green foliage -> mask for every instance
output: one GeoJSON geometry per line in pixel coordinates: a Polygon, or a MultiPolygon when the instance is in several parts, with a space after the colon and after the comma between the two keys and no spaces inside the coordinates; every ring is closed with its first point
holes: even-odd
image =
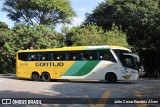
{"type": "Polygon", "coordinates": [[[13,27],[12,29],[8,29],[8,27],[4,22],[0,22],[0,44],[2,44],[0,48],[0,63],[1,69],[0,73],[7,73],[8,71],[12,72],[12,69],[14,72],[15,64],[15,55],[16,51],[23,49],[40,49],[51,48],[60,47],[64,46],[64,36],[60,33],[55,32],[54,29],[56,24],[61,23],[65,24],[66,23],[70,23],[72,17],[77,16],[70,5],[70,2],[67,0],[5,0],[4,3],[2,10],[8,12],[8,17],[14,21],[22,23],[23,24],[18,24],[13,27]]]}
{"type": "Polygon", "coordinates": [[[5,22],[1,22],[0,20],[0,28],[3,29],[1,28],[6,29],[8,28],[8,26],[5,22]]]}
{"type": "Polygon", "coordinates": [[[42,25],[36,25],[31,27],[20,24],[16,24],[12,29],[0,29],[1,39],[2,37],[5,41],[5,44],[2,48],[1,46],[0,55],[0,63],[1,69],[0,73],[5,73],[15,71],[15,55],[18,50],[27,49],[32,49],[30,48],[37,49],[42,49],[51,48],[60,47],[64,46],[64,39],[63,35],[52,30],[42,25]]]}
{"type": "Polygon", "coordinates": [[[125,33],[124,34],[121,28],[120,29],[116,26],[113,24],[111,30],[107,31],[105,34],[107,38],[107,44],[112,45],[122,46],[130,48],[129,44],[128,46],[127,37],[125,33]]]}
{"type": "Polygon", "coordinates": [[[55,25],[59,23],[69,23],[71,22],[71,18],[76,15],[71,6],[69,1],[67,0],[3,0],[5,1],[4,3],[3,10],[7,12],[8,12],[8,17],[14,21],[19,22],[27,23],[27,25],[34,25],[34,23],[38,24],[49,25],[55,25]]]}
{"type": "Polygon", "coordinates": [[[126,32],[127,34],[127,39],[129,44],[133,46],[133,50],[139,53],[140,56],[144,63],[146,72],[150,74],[150,75],[153,74],[158,75],[158,72],[160,75],[160,62],[159,58],[160,48],[160,36],[159,38],[160,32],[160,0],[106,0],[98,5],[93,11],[93,13],[89,14],[87,14],[87,17],[84,24],[93,23],[99,26],[102,26],[103,29],[111,29],[113,23],[117,26],[121,26],[122,30],[126,32]]]}
{"type": "Polygon", "coordinates": [[[24,25],[19,25],[19,24],[14,27],[13,26],[12,32],[13,30],[11,37],[8,38],[8,43],[5,44],[6,47],[9,52],[13,54],[18,50],[25,49],[31,49],[29,48],[38,49],[43,49],[47,48],[62,47],[63,45],[63,43],[64,39],[62,34],[61,36],[61,34],[51,30],[42,25],[36,25],[32,27],[28,27],[24,25]],[[8,48],[11,47],[10,49],[8,48]],[[15,46],[16,44],[16,48],[15,46]]]}
{"type": "Polygon", "coordinates": [[[98,26],[102,26],[105,29],[111,29],[111,27],[113,23],[118,26],[122,26],[122,30],[126,32],[127,32],[129,44],[133,45],[136,48],[142,48],[146,49],[150,47],[156,47],[160,44],[154,44],[155,41],[151,40],[154,38],[157,43],[159,40],[155,34],[156,33],[160,34],[159,33],[160,29],[159,25],[160,23],[160,11],[159,0],[114,0],[106,0],[106,1],[99,4],[95,9],[92,14],[88,14],[85,23],[94,23],[98,25],[98,26]]]}
{"type": "Polygon", "coordinates": [[[3,45],[0,46],[0,66],[1,68],[0,73],[8,73],[9,70],[10,72],[14,70],[15,69],[14,65],[15,65],[14,61],[12,61],[13,57],[11,58],[9,58],[9,53],[6,52],[5,47],[8,36],[9,35],[11,34],[11,30],[9,29],[8,28],[7,24],[3,22],[1,22],[0,27],[1,25],[0,30],[0,41],[3,42],[4,42],[3,45]]]}
{"type": "Polygon", "coordinates": [[[126,34],[121,31],[123,30],[119,30],[115,25],[113,25],[111,30],[109,31],[105,31],[100,27],[96,26],[98,25],[88,24],[90,25],[84,25],[76,27],[71,28],[73,29],[68,30],[67,34],[66,35],[68,39],[72,41],[73,45],[79,46],[83,46],[87,45],[85,46],[91,45],[89,46],[102,45],[116,45],[128,47],[127,41],[126,38],[126,34]]]}
{"type": "Polygon", "coordinates": [[[103,42],[102,37],[101,33],[102,35],[104,31],[100,28],[97,26],[92,25],[88,25],[86,26],[76,27],[71,29],[70,32],[71,32],[73,36],[72,37],[73,43],[74,41],[73,45],[79,46],[83,46],[81,45],[85,46],[90,45],[94,45],[92,46],[97,45],[104,44],[104,40],[103,42]]]}

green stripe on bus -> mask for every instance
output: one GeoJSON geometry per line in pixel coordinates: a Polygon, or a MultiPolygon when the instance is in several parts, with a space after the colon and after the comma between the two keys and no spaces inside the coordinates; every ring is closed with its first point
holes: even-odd
{"type": "Polygon", "coordinates": [[[83,68],[83,66],[89,61],[75,61],[75,63],[66,71],[68,72],[66,72],[61,76],[72,76],[78,72],[79,72],[79,69],[83,68]]]}
{"type": "Polygon", "coordinates": [[[100,61],[88,61],[77,73],[72,76],[83,76],[87,74],[92,71],[95,67],[100,61]]]}

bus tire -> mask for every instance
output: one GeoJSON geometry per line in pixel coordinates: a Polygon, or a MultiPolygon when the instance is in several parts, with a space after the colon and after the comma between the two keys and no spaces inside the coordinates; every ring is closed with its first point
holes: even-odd
{"type": "Polygon", "coordinates": [[[42,76],[42,80],[45,82],[49,82],[51,78],[49,73],[45,72],[43,72],[41,78],[42,76]]]}
{"type": "Polygon", "coordinates": [[[33,72],[32,75],[32,77],[31,77],[33,81],[39,81],[40,80],[40,76],[38,72],[33,72]]]}
{"type": "Polygon", "coordinates": [[[117,81],[117,77],[115,73],[107,73],[105,77],[105,79],[106,79],[108,83],[116,83],[117,81]]]}

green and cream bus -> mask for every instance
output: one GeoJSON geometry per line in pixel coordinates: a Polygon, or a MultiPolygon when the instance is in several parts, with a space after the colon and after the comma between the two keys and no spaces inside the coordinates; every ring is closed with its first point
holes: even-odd
{"type": "Polygon", "coordinates": [[[104,46],[81,46],[71,47],[55,48],[51,49],[31,50],[21,50],[17,52],[16,57],[16,76],[20,78],[33,79],[31,80],[39,81],[37,80],[49,81],[52,79],[63,79],[76,80],[74,79],[81,80],[107,80],[107,82],[115,82],[121,80],[137,80],[138,78],[137,64],[139,61],[139,57],[131,52],[132,51],[128,49],[123,47],[117,46],[111,46],[108,45],[104,46]]]}

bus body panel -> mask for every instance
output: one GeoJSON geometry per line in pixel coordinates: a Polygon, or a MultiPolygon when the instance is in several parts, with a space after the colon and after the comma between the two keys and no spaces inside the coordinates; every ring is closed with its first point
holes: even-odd
{"type": "Polygon", "coordinates": [[[96,80],[103,80],[105,79],[105,75],[109,72],[112,72],[116,74],[118,80],[128,80],[129,77],[127,76],[130,76],[130,80],[137,80],[138,75],[137,73],[137,76],[133,76],[130,72],[136,72],[135,70],[131,69],[128,68],[128,71],[125,70],[124,67],[119,66],[117,63],[115,63],[108,61],[94,61],[96,62],[90,61],[63,61],[64,66],[50,66],[50,63],[62,63],[59,61],[53,61],[43,63],[44,62],[36,62],[38,63],[32,62],[23,62],[23,61],[18,64],[20,64],[18,68],[17,77],[26,78],[31,78],[32,72],[35,71],[39,73],[40,76],[42,73],[43,72],[48,72],[50,75],[52,80],[53,79],[79,79],[96,80]],[[86,63],[90,63],[90,67],[89,68],[89,64],[86,63]],[[47,63],[49,64],[47,65],[46,63],[47,63]],[[38,67],[36,66],[37,64],[38,66],[38,67]],[[41,66],[39,65],[42,64],[41,66]],[[94,64],[91,64],[92,63],[94,64]]]}
{"type": "MultiPolygon", "coordinates": [[[[32,75],[33,72],[39,72],[37,73],[41,76],[43,72],[48,72],[50,75],[52,80],[53,79],[77,79],[96,80],[105,80],[105,75],[109,72],[113,73],[117,76],[117,80],[136,80],[138,79],[138,75],[137,70],[132,69],[128,68],[127,67],[127,71],[126,68],[122,66],[122,64],[114,52],[111,48],[112,47],[124,50],[122,49],[124,48],[121,47],[107,46],[82,46],[78,47],[73,47],[67,48],[69,47],[53,49],[39,50],[32,50],[18,51],[16,55],[16,73],[17,77],[30,79],[32,75]],[[84,51],[87,50],[91,50],[95,51],[100,50],[109,50],[113,56],[116,62],[104,60],[74,60],[46,61],[22,61],[18,59],[18,53],[24,52],[25,53],[29,52],[33,53],[40,52],[40,53],[45,52],[45,53],[49,52],[69,52],[84,51]]],[[[130,51],[130,50],[126,48],[123,49],[125,50],[130,51]]]]}

